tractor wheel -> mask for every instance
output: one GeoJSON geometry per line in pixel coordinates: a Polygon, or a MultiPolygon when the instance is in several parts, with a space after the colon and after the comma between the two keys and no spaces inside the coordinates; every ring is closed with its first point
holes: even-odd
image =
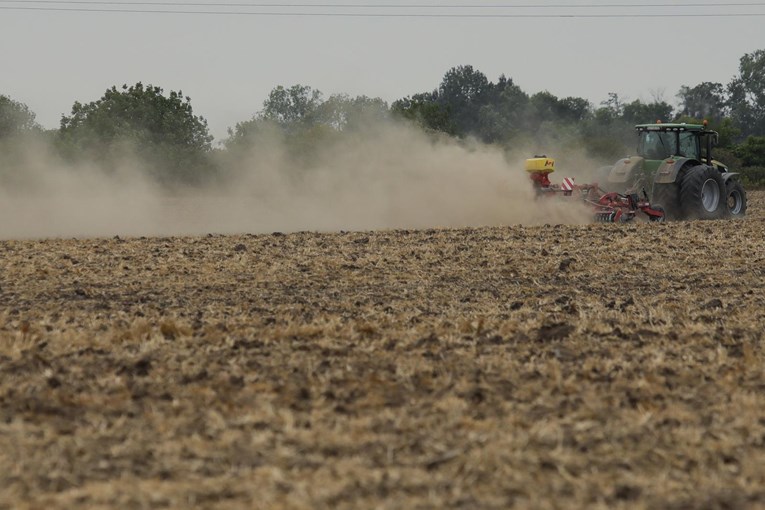
{"type": "Polygon", "coordinates": [[[670,183],[666,184],[654,184],[651,205],[654,209],[661,207],[665,212],[665,220],[676,220],[681,218],[681,212],[679,198],[679,189],[677,183],[670,183]]]}
{"type": "Polygon", "coordinates": [[[732,218],[740,218],[744,217],[747,209],[747,197],[746,192],[740,182],[731,179],[726,182],[727,210],[728,216],[732,218]]]}
{"type": "Polygon", "coordinates": [[[680,203],[684,219],[692,219],[711,220],[723,218],[727,214],[725,187],[722,177],[719,171],[712,167],[703,165],[699,165],[690,168],[682,175],[680,185],[680,203]]]}

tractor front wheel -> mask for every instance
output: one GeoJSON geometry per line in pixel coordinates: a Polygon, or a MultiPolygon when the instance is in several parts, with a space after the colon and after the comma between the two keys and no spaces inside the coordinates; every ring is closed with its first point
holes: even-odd
{"type": "Polygon", "coordinates": [[[708,220],[721,219],[727,214],[726,188],[721,175],[715,168],[704,165],[698,165],[687,170],[682,176],[680,184],[680,203],[684,218],[708,220]]]}
{"type": "Polygon", "coordinates": [[[740,182],[731,179],[726,182],[727,208],[727,213],[732,218],[740,218],[744,217],[747,209],[747,197],[746,192],[740,182]]]}

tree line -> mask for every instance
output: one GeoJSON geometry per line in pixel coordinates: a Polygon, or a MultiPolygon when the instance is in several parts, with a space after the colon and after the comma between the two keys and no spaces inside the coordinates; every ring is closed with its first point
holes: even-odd
{"type": "Polygon", "coordinates": [[[436,89],[407,96],[388,104],[382,99],[338,94],[328,97],[306,85],[273,88],[259,112],[229,129],[228,137],[215,147],[205,118],[194,113],[190,98],[181,91],[164,91],[161,87],[139,83],[109,88],[100,99],[87,103],[75,102],[69,115],[63,115],[58,129],[44,130],[35,121],[35,114],[26,105],[0,94],[0,156],[22,140],[43,140],[68,162],[91,161],[107,172],[126,157],[138,157],[142,168],[160,183],[193,185],[224,176],[228,159],[276,137],[287,149],[290,158],[308,161],[319,147],[383,121],[407,122],[435,135],[462,140],[473,139],[509,150],[515,147],[549,147],[559,153],[569,148],[584,148],[588,155],[605,163],[634,152],[634,124],[658,121],[701,122],[704,118],[720,135],[717,157],[742,173],[746,186],[765,186],[765,50],[757,50],[740,58],[738,74],[728,83],[708,82],[680,87],[675,107],[657,93],[650,101],[627,100],[612,92],[598,106],[581,97],[557,97],[546,90],[529,95],[504,74],[494,82],[468,64],[449,69],[436,89]]]}

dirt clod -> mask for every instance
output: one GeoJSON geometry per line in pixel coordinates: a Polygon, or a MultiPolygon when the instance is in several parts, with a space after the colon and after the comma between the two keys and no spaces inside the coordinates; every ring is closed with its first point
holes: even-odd
{"type": "Polygon", "coordinates": [[[722,300],[718,299],[717,297],[706,302],[702,307],[702,308],[706,310],[710,310],[719,308],[723,308],[723,304],[722,300]]]}
{"type": "Polygon", "coordinates": [[[537,340],[541,342],[562,340],[568,337],[576,329],[573,325],[565,323],[556,323],[554,324],[544,325],[540,327],[537,333],[537,340]]]}

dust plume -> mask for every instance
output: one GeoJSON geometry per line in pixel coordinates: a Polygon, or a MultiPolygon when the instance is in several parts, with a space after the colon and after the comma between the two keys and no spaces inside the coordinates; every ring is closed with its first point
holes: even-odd
{"type": "Polygon", "coordinates": [[[582,223],[590,220],[586,208],[553,200],[536,200],[522,161],[534,152],[520,147],[510,152],[475,142],[462,142],[425,132],[414,126],[387,119],[330,138],[312,148],[308,156],[296,157],[294,147],[286,143],[282,132],[266,130],[247,146],[220,152],[218,177],[204,185],[181,187],[159,186],[137,159],[125,155],[107,172],[94,163],[65,163],[45,141],[24,142],[23,146],[4,147],[0,170],[0,239],[12,238],[183,235],[214,233],[266,233],[276,231],[324,231],[558,223],[582,223]]]}

